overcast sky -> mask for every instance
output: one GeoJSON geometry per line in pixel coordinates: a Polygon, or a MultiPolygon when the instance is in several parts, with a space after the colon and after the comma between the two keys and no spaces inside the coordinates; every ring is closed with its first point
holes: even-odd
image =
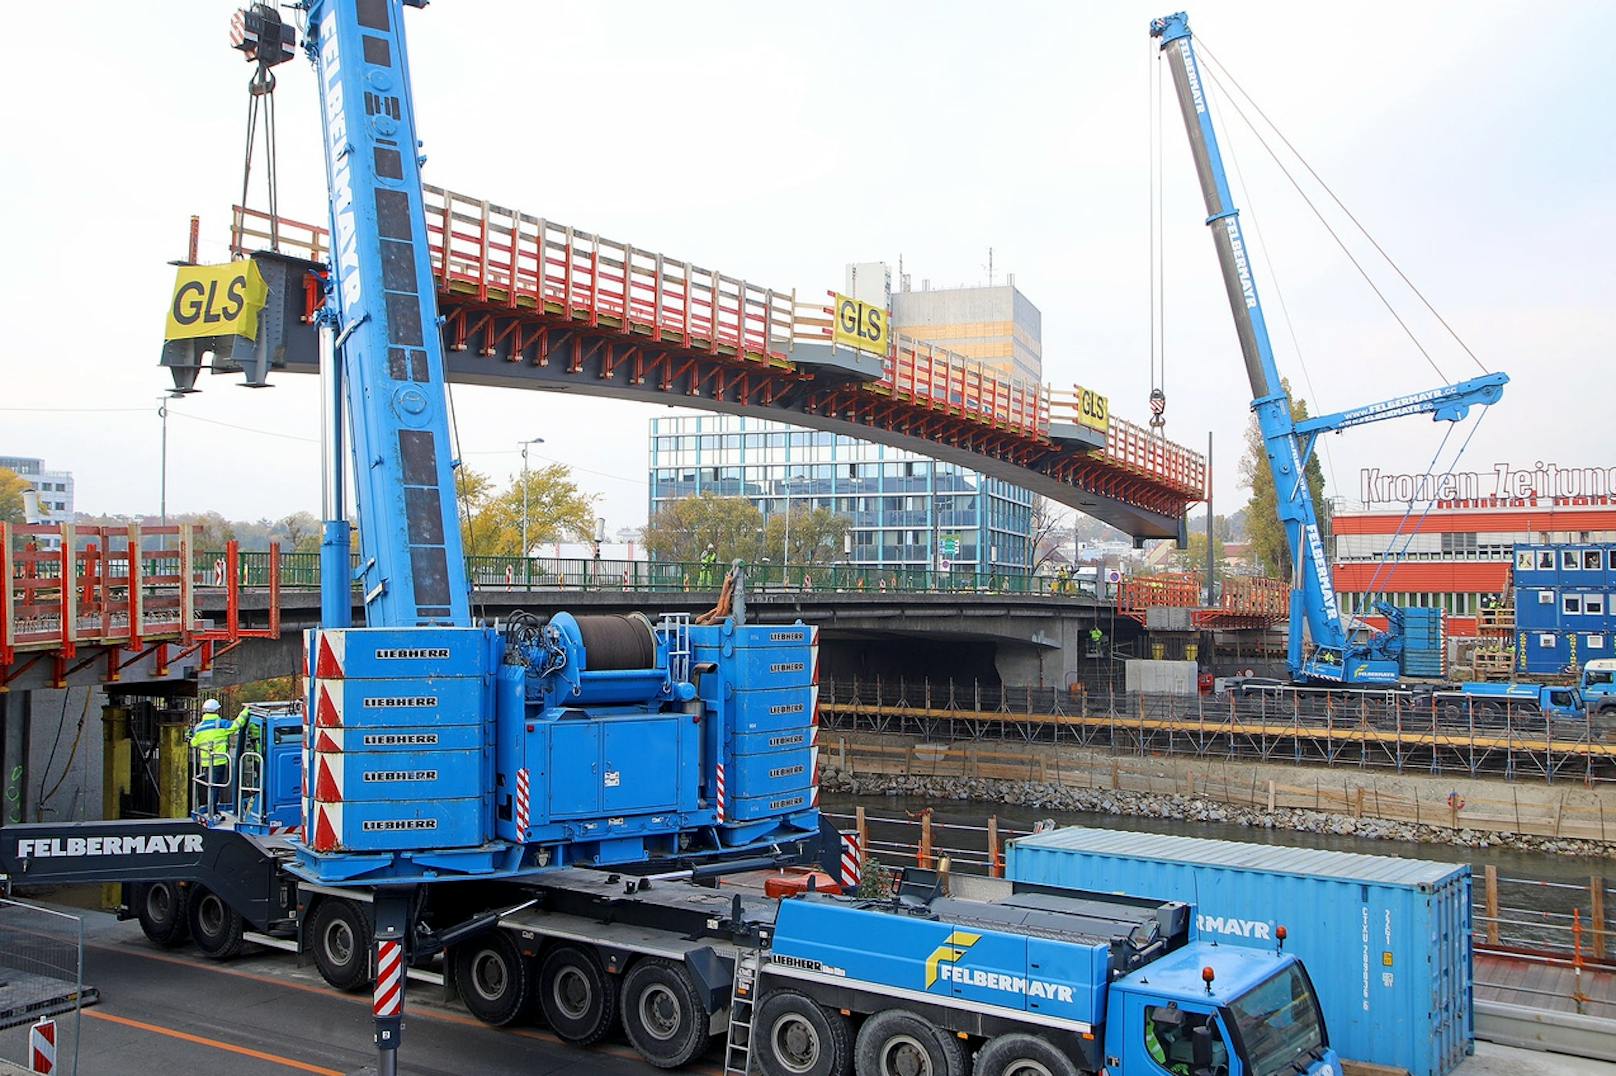
{"type": "MultiPolygon", "coordinates": [[[[985,283],[987,252],[1042,311],[1046,379],[1108,392],[1115,414],[1142,422],[1148,413],[1148,88],[1157,66],[1147,20],[1165,11],[1136,3],[644,3],[440,0],[407,20],[428,181],[777,288],[812,293],[840,286],[844,261],[885,259],[938,286],[985,283]]],[[[1609,83],[1588,30],[1609,15],[1605,4],[1313,4],[1205,1],[1190,11],[1195,31],[1469,343],[1485,365],[1513,376],[1504,401],[1476,432],[1460,467],[1616,464],[1608,415],[1616,387],[1616,230],[1609,83]]],[[[5,161],[0,171],[7,337],[0,349],[0,454],[37,455],[76,473],[80,511],[156,512],[160,325],[190,213],[202,214],[204,260],[224,260],[229,207],[239,196],[248,68],[226,45],[231,2],[171,0],[141,8],[102,1],[21,5],[7,14],[15,46],[0,69],[5,161]]],[[[1246,182],[1243,220],[1262,229],[1256,267],[1282,369],[1318,409],[1341,409],[1441,383],[1228,108],[1220,118],[1246,182]],[[1277,307],[1282,290],[1300,354],[1277,307]]],[[[204,392],[176,404],[170,426],[169,508],[257,518],[318,509],[318,410],[314,379],[287,377],[260,393],[204,375],[204,392]]],[[[1235,467],[1250,400],[1181,124],[1170,99],[1164,132],[1168,435],[1199,448],[1216,435],[1218,510],[1243,503],[1235,467]]],[[[514,442],[537,435],[601,502],[611,530],[644,522],[647,419],[665,408],[462,385],[455,392],[467,462],[505,478],[520,465],[514,442]]],[[[301,59],[278,69],[283,213],[325,222],[314,77],[301,59]]],[[[1441,435],[1422,419],[1332,437],[1326,464],[1333,492],[1355,496],[1361,467],[1424,472],[1441,435]]],[[[1479,371],[1383,267],[1370,266],[1448,380],[1479,371]]]]}

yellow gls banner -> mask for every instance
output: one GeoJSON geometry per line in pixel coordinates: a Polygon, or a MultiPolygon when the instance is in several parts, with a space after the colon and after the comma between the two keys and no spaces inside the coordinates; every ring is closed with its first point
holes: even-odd
{"type": "Polygon", "coordinates": [[[1106,396],[1080,386],[1074,386],[1074,391],[1078,421],[1080,425],[1104,432],[1109,429],[1109,402],[1106,396]]]}
{"type": "Polygon", "coordinates": [[[256,264],[250,258],[219,265],[183,266],[179,268],[167,315],[164,340],[174,340],[237,334],[250,340],[256,337],[259,313],[267,301],[267,285],[256,264]]]}
{"type": "Polygon", "coordinates": [[[890,332],[889,316],[886,310],[835,292],[833,343],[838,346],[844,346],[885,356],[889,352],[890,332]]]}

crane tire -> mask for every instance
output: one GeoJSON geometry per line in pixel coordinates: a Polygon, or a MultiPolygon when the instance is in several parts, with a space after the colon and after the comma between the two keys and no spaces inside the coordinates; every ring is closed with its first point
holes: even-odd
{"type": "Polygon", "coordinates": [[[678,1068],[705,1051],[711,1037],[710,1020],[695,984],[683,965],[666,959],[646,958],[635,963],[624,977],[620,994],[621,1019],[628,1041],[646,1062],[658,1068],[678,1068]]]}
{"type": "Polygon", "coordinates": [[[852,1038],[848,1020],[840,1012],[826,1008],[805,995],[794,991],[782,990],[768,993],[755,1011],[752,1026],[753,1054],[765,1076],[847,1076],[853,1061],[852,1038]]]}
{"type": "Polygon", "coordinates": [[[616,984],[608,975],[592,949],[565,943],[552,949],[541,959],[539,976],[540,1004],[546,1022],[558,1037],[574,1045],[587,1046],[598,1042],[609,1033],[616,1018],[618,1000],[616,984]]]}
{"type": "Polygon", "coordinates": [[[369,984],[372,977],[370,964],[372,932],[364,909],[354,902],[343,898],[327,897],[317,906],[305,936],[305,944],[321,976],[328,985],[342,992],[353,992],[369,984]]]}
{"type": "Polygon", "coordinates": [[[914,1013],[893,1009],[877,1013],[868,1018],[860,1029],[855,1046],[855,1072],[860,1076],[965,1076],[968,1071],[962,1047],[955,1037],[914,1013]]]}
{"type": "Polygon", "coordinates": [[[140,927],[149,941],[161,948],[176,948],[190,940],[190,928],[187,901],[189,890],[172,882],[156,882],[134,886],[131,895],[131,903],[140,927]]]}
{"type": "Polygon", "coordinates": [[[1073,1062],[1045,1039],[1027,1033],[1007,1033],[992,1038],[978,1053],[974,1063],[973,1076],[1079,1076],[1079,1070],[1073,1062]]]}
{"type": "Polygon", "coordinates": [[[189,922],[191,935],[199,950],[211,959],[223,961],[238,956],[244,946],[245,922],[241,915],[219,896],[205,887],[197,886],[189,899],[189,922]]]}
{"type": "Polygon", "coordinates": [[[455,945],[453,955],[455,982],[467,1010],[480,1020],[493,1026],[507,1026],[522,1016],[528,1007],[531,984],[530,966],[511,936],[505,930],[493,929],[455,945]]]}

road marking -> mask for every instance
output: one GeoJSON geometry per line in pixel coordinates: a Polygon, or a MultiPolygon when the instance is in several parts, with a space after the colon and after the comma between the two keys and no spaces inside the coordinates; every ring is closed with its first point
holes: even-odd
{"type": "Polygon", "coordinates": [[[306,1063],[289,1058],[236,1045],[153,1024],[115,1015],[98,1008],[88,1008],[81,1011],[85,1016],[228,1052],[245,1056],[320,1076],[345,1076],[342,1071],[306,1063]]]}
{"type": "MultiPolygon", "coordinates": [[[[245,979],[269,985],[318,995],[324,998],[369,1006],[372,1000],[367,995],[341,993],[324,984],[316,985],[227,967],[211,961],[193,961],[148,950],[135,943],[85,942],[86,948],[103,950],[207,972],[245,979]]],[[[632,1048],[605,1043],[586,1048],[574,1047],[551,1032],[524,1028],[496,1028],[467,1014],[417,1004],[407,1011],[407,1018],[423,1019],[479,1029],[634,1060],[644,1060],[632,1048]]],[[[722,1076],[722,1069],[713,1065],[691,1064],[681,1071],[709,1076],[722,1076]]],[[[95,1010],[87,1008],[83,1012],[88,1014],[95,1010]]]]}

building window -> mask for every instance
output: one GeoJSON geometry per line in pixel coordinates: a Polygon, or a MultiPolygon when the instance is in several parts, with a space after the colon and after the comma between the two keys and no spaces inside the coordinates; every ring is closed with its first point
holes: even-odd
{"type": "Polygon", "coordinates": [[[1599,571],[1603,570],[1603,555],[1601,550],[1584,550],[1582,558],[1583,561],[1582,566],[1584,570],[1599,571]]]}
{"type": "Polygon", "coordinates": [[[1558,639],[1554,633],[1540,633],[1537,638],[1538,646],[1545,649],[1551,649],[1555,647],[1558,639]]]}
{"type": "Polygon", "coordinates": [[[1538,598],[1539,605],[1554,605],[1554,592],[1549,590],[1541,590],[1537,592],[1538,598]]]}
{"type": "Polygon", "coordinates": [[[1583,611],[1585,615],[1598,616],[1604,615],[1605,607],[1604,595],[1588,594],[1583,597],[1583,611]]]}
{"type": "Polygon", "coordinates": [[[1578,615],[1582,613],[1581,602],[1581,598],[1579,595],[1567,594],[1562,596],[1562,613],[1566,615],[1578,615]]]}
{"type": "Polygon", "coordinates": [[[1550,571],[1554,569],[1554,555],[1553,551],[1548,550],[1538,551],[1537,558],[1537,566],[1538,570],[1550,571]]]}
{"type": "Polygon", "coordinates": [[[1581,565],[1580,558],[1577,551],[1571,550],[1563,550],[1561,560],[1561,569],[1565,571],[1572,571],[1579,570],[1581,565]]]}
{"type": "Polygon", "coordinates": [[[1604,635],[1588,635],[1585,640],[1587,650],[1603,650],[1605,639],[1604,635]]]}

